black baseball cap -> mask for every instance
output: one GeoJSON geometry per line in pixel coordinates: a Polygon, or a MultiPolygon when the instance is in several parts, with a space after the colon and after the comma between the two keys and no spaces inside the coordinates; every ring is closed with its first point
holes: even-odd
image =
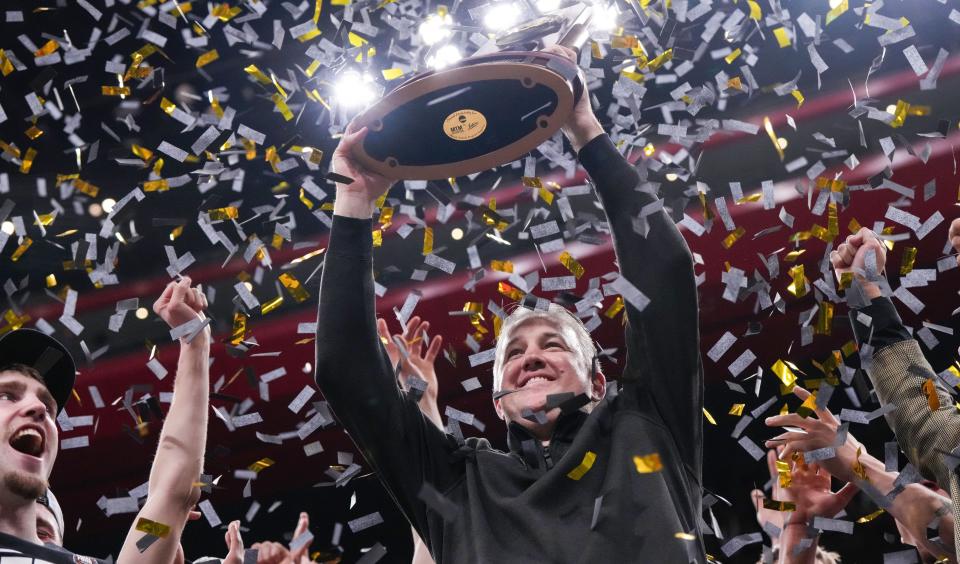
{"type": "Polygon", "coordinates": [[[76,374],[76,366],[72,357],[62,343],[38,330],[32,329],[18,329],[0,337],[0,367],[12,364],[22,364],[36,369],[42,377],[48,390],[57,403],[57,412],[62,411],[72,392],[76,374]]]}

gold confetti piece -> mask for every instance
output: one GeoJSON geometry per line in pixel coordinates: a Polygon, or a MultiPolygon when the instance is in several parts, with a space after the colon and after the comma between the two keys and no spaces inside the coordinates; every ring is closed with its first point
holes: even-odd
{"type": "Polygon", "coordinates": [[[55,274],[51,273],[45,277],[46,286],[49,288],[54,288],[57,284],[57,280],[55,274]]]}
{"type": "MultiPolygon", "coordinates": [[[[881,515],[885,514],[885,510],[881,508],[867,515],[861,517],[856,520],[856,523],[860,524],[867,523],[872,521],[881,515]]],[[[846,3],[846,0],[843,2],[846,3]]]]}
{"type": "Polygon", "coordinates": [[[816,406],[816,394],[812,394],[807,397],[803,403],[798,408],[796,412],[799,415],[803,418],[807,418],[815,412],[816,406]]]}
{"type": "Polygon", "coordinates": [[[385,80],[390,81],[397,79],[403,76],[405,72],[400,68],[392,68],[388,69],[384,69],[380,72],[385,80]]]}
{"type": "Polygon", "coordinates": [[[303,150],[310,152],[309,153],[308,161],[312,164],[318,165],[321,164],[324,154],[322,150],[312,147],[308,147],[303,150]]]}
{"type": "Polygon", "coordinates": [[[283,273],[278,278],[280,282],[297,303],[302,303],[310,298],[310,294],[305,289],[300,281],[291,273],[283,273]]]}
{"type": "Polygon", "coordinates": [[[541,188],[543,185],[541,179],[538,177],[529,177],[523,176],[522,181],[523,185],[527,187],[537,188],[541,188]]]}
{"type": "Polygon", "coordinates": [[[641,68],[645,67],[652,72],[657,70],[665,64],[673,59],[673,51],[672,48],[667,50],[648,62],[644,60],[643,64],[638,64],[641,68]]]}
{"type": "Polygon", "coordinates": [[[788,47],[792,44],[788,31],[783,27],[779,27],[775,29],[774,28],[773,33],[781,49],[788,47]]]}
{"type": "Polygon", "coordinates": [[[422,255],[425,256],[432,254],[434,245],[434,235],[432,227],[425,227],[424,232],[424,236],[422,248],[422,255]]]}
{"type": "Polygon", "coordinates": [[[901,262],[900,271],[900,275],[902,276],[907,274],[913,270],[917,251],[917,247],[905,247],[901,262]]]}
{"type": "MultiPolygon", "coordinates": [[[[847,184],[845,181],[837,179],[832,179],[821,176],[816,178],[816,186],[820,189],[829,189],[833,192],[842,192],[847,189],[847,184]]],[[[855,219],[851,219],[851,225],[857,225],[857,230],[859,230],[859,225],[855,219]]]]}
{"type": "Polygon", "coordinates": [[[642,49],[638,39],[635,35],[626,35],[622,36],[615,36],[611,38],[611,48],[618,49],[633,49],[637,48],[642,49]]]}
{"type": "Polygon", "coordinates": [[[153,152],[147,148],[139,146],[140,145],[133,144],[131,150],[134,155],[146,162],[150,161],[153,157],[153,152]]]}
{"type": "Polygon", "coordinates": [[[661,459],[658,453],[650,453],[652,454],[638,456],[634,456],[633,459],[637,472],[643,474],[653,473],[661,471],[663,467],[661,459]]]}
{"type": "Polygon", "coordinates": [[[792,282],[788,285],[787,289],[790,294],[798,298],[806,295],[808,291],[804,271],[804,265],[800,264],[789,269],[788,274],[792,277],[792,282]]]}
{"type": "Polygon", "coordinates": [[[734,89],[740,91],[744,91],[744,87],[743,87],[741,79],[738,75],[734,77],[729,79],[727,83],[727,89],[734,89]]]}
{"type": "Polygon", "coordinates": [[[200,55],[196,60],[195,66],[199,69],[205,66],[218,59],[219,57],[218,51],[215,48],[200,55]]]}
{"type": "Polygon", "coordinates": [[[573,480],[578,481],[591,469],[596,459],[596,454],[591,451],[587,451],[584,455],[583,459],[579,465],[567,473],[567,477],[573,480]]]}
{"type": "Polygon", "coordinates": [[[93,198],[96,198],[99,192],[100,188],[94,185],[83,180],[78,178],[74,182],[74,187],[80,192],[93,198]]]}
{"type": "Polygon", "coordinates": [[[150,181],[145,181],[143,187],[144,192],[160,192],[169,190],[169,184],[168,180],[164,179],[160,179],[156,180],[150,181]]]}
{"type": "Polygon", "coordinates": [[[783,150],[780,146],[776,133],[775,133],[771,122],[768,116],[764,116],[763,122],[764,128],[772,142],[773,145],[781,161],[785,160],[785,155],[783,150]]]}
{"type": "Polygon", "coordinates": [[[791,91],[791,95],[797,100],[797,108],[799,109],[804,103],[805,99],[803,95],[799,89],[795,89],[791,91]]]}
{"type": "Polygon", "coordinates": [[[287,105],[285,101],[283,96],[279,94],[273,94],[271,98],[277,108],[286,121],[292,120],[294,116],[292,112],[287,105]]]}
{"type": "Polygon", "coordinates": [[[713,425],[717,425],[716,421],[709,411],[704,407],[705,408],[702,408],[703,413],[708,422],[709,422],[713,425]]]}
{"type": "Polygon", "coordinates": [[[41,57],[49,55],[55,52],[60,46],[58,42],[53,39],[49,39],[41,48],[34,52],[34,57],[41,57]]]}
{"type": "Polygon", "coordinates": [[[775,466],[778,476],[779,486],[782,488],[789,488],[792,483],[792,475],[789,463],[781,460],[775,460],[775,466]]]}
{"type": "Polygon", "coordinates": [[[737,48],[731,52],[731,53],[724,57],[724,59],[729,65],[740,56],[742,52],[741,48],[737,48]]]}
{"type": "Polygon", "coordinates": [[[234,314],[233,327],[230,342],[234,345],[239,345],[245,337],[247,316],[241,312],[237,312],[234,314]]]}
{"type": "Polygon", "coordinates": [[[853,472],[862,480],[869,481],[866,471],[860,459],[862,447],[858,446],[855,457],[855,461],[852,466],[853,472]]]}
{"type": "Polygon", "coordinates": [[[848,0],[841,0],[841,2],[831,9],[827,13],[825,21],[825,25],[828,25],[832,22],[838,17],[844,13],[849,9],[849,4],[848,0]]]}
{"type": "Polygon", "coordinates": [[[774,373],[777,376],[784,386],[792,388],[797,379],[796,375],[788,364],[784,360],[779,360],[772,365],[771,369],[774,373]]]}
{"type": "Polygon", "coordinates": [[[778,501],[764,498],[762,502],[763,508],[776,511],[785,512],[790,512],[796,510],[795,502],[785,501],[778,501]]]}
{"type": "Polygon", "coordinates": [[[745,235],[746,231],[743,227],[737,227],[734,231],[730,232],[721,242],[722,246],[726,249],[730,249],[735,243],[745,235]]]}
{"type": "Polygon", "coordinates": [[[552,205],[554,197],[553,193],[545,187],[539,187],[538,192],[539,196],[545,201],[548,206],[552,205]]]}
{"type": "Polygon", "coordinates": [[[805,254],[805,249],[799,249],[790,252],[786,254],[784,258],[785,262],[795,262],[797,258],[799,258],[804,252],[805,254]]]}
{"type": "Polygon", "coordinates": [[[732,406],[728,414],[738,416],[742,416],[744,408],[745,408],[745,404],[741,403],[736,403],[732,405],[732,406]]]}
{"type": "Polygon", "coordinates": [[[127,96],[131,94],[130,88],[125,86],[121,87],[117,86],[109,86],[105,85],[101,87],[102,89],[102,94],[106,96],[127,96]]]}
{"type": "Polygon", "coordinates": [[[283,295],[279,295],[271,300],[261,305],[261,315],[265,315],[275,310],[283,304],[284,300],[283,295]]]}
{"type": "Polygon", "coordinates": [[[209,14],[216,17],[222,21],[227,22],[240,13],[242,9],[240,6],[232,7],[227,3],[225,2],[220,4],[216,4],[209,14]]]}
{"type": "Polygon", "coordinates": [[[480,206],[480,210],[485,224],[496,229],[501,231],[507,227],[510,224],[502,218],[499,214],[497,214],[494,208],[485,206],[480,206]]]}
{"type": "Polygon", "coordinates": [[[762,15],[761,8],[757,2],[753,0],[747,0],[750,10],[750,18],[760,22],[762,15]]]}
{"type": "Polygon", "coordinates": [[[584,267],[567,251],[563,251],[559,257],[560,263],[579,280],[585,272],[584,267]]]}
{"type": "Polygon", "coordinates": [[[3,76],[7,76],[12,73],[15,69],[11,61],[8,57],[3,49],[0,49],[0,72],[3,76]]]}
{"type": "Polygon", "coordinates": [[[51,224],[56,217],[56,213],[52,212],[47,214],[38,214],[34,222],[34,225],[40,225],[47,226],[51,224]]]}
{"type": "Polygon", "coordinates": [[[142,517],[140,517],[135,526],[136,530],[161,538],[165,538],[170,532],[170,526],[142,517]]]}
{"type": "Polygon", "coordinates": [[[618,314],[625,309],[625,304],[622,296],[616,296],[616,297],[613,303],[604,313],[604,316],[610,319],[612,319],[618,314]]]}
{"type": "Polygon", "coordinates": [[[936,387],[936,383],[931,379],[927,379],[922,385],[922,390],[927,399],[931,411],[937,411],[940,407],[940,402],[936,387]]]}
{"type": "MultiPolygon", "coordinates": [[[[160,98],[160,108],[168,115],[173,115],[173,111],[177,109],[177,105],[165,98],[160,98]]],[[[135,156],[137,153],[135,150],[134,152],[135,156]]],[[[142,160],[149,160],[149,156],[148,158],[142,160]]],[[[136,145],[133,146],[136,147],[136,145]]]]}
{"type": "Polygon", "coordinates": [[[301,186],[299,193],[299,200],[306,206],[308,210],[312,210],[314,207],[314,203],[307,196],[305,190],[301,186]]]}
{"type": "Polygon", "coordinates": [[[10,258],[12,262],[17,262],[25,252],[29,249],[33,242],[30,237],[24,237],[23,241],[17,248],[13,253],[10,258]]]}
{"type": "Polygon", "coordinates": [[[516,300],[520,300],[524,298],[524,293],[518,289],[507,283],[502,281],[498,283],[498,292],[512,299],[516,300]]]}
{"type": "Polygon", "coordinates": [[[644,146],[643,151],[644,156],[649,157],[653,156],[655,153],[655,146],[652,144],[648,143],[648,144],[644,146]]]}
{"type": "Polygon", "coordinates": [[[697,539],[694,535],[684,532],[678,532],[674,534],[675,538],[682,540],[689,541],[693,541],[697,539]]]}
{"type": "Polygon", "coordinates": [[[26,152],[21,163],[20,172],[24,174],[28,174],[32,168],[37,152],[34,148],[29,147],[26,152]]]}
{"type": "Polygon", "coordinates": [[[34,125],[29,128],[29,129],[25,131],[25,135],[31,140],[35,140],[45,133],[40,129],[34,125]]]}
{"type": "Polygon", "coordinates": [[[271,79],[265,75],[262,71],[260,71],[256,65],[252,64],[244,68],[243,70],[252,76],[259,82],[266,85],[271,84],[271,79]]]}
{"type": "Polygon", "coordinates": [[[386,206],[380,209],[379,219],[382,229],[387,229],[391,225],[394,212],[394,208],[390,206],[386,206]]]}
{"type": "Polygon", "coordinates": [[[832,335],[832,324],[834,312],[834,304],[825,300],[819,304],[818,316],[814,330],[815,335],[832,335]]]}
{"type": "Polygon", "coordinates": [[[382,230],[378,229],[372,232],[373,247],[378,247],[382,246],[382,230]]]}
{"type": "Polygon", "coordinates": [[[491,269],[495,271],[507,273],[513,273],[514,267],[512,261],[491,260],[490,265],[491,269]]]}
{"type": "Polygon", "coordinates": [[[210,219],[214,221],[221,221],[231,219],[237,219],[239,216],[238,208],[234,206],[228,206],[226,207],[211,209],[207,211],[210,219]]]}

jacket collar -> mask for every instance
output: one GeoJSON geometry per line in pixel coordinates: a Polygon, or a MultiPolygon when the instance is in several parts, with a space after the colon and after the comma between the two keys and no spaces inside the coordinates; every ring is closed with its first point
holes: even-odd
{"type": "MultiPolygon", "coordinates": [[[[550,440],[550,447],[555,461],[559,461],[559,459],[573,440],[589,414],[579,410],[566,413],[561,413],[556,422],[550,440]]],[[[522,457],[529,466],[538,467],[542,456],[542,449],[540,441],[524,427],[515,422],[511,422],[508,426],[507,442],[510,453],[522,457]]]]}

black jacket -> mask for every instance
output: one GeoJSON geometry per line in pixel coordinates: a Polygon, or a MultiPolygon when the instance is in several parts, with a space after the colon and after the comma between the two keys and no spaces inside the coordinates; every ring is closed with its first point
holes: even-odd
{"type": "Polygon", "coordinates": [[[627,359],[618,390],[608,394],[589,415],[577,411],[560,417],[549,447],[545,448],[517,424],[508,429],[509,453],[496,450],[484,439],[468,439],[462,445],[427,421],[412,398],[400,391],[377,334],[372,264],[371,221],[335,216],[321,284],[317,332],[316,381],[333,410],[407,518],[426,541],[437,563],[705,562],[700,529],[703,379],[699,354],[697,297],[691,254],[673,222],[662,209],[647,216],[650,228],[644,239],[634,228],[633,219],[657,197],[640,186],[638,172],[621,156],[605,134],[584,146],[578,157],[594,181],[607,214],[622,275],[651,300],[642,312],[628,305],[626,337],[627,359]],[[452,519],[441,518],[438,501],[424,502],[419,495],[427,482],[456,507],[452,519]],[[633,457],[657,453],[663,470],[640,474],[633,457]],[[591,469],[577,481],[567,476],[590,451],[597,457],[591,469]]]}

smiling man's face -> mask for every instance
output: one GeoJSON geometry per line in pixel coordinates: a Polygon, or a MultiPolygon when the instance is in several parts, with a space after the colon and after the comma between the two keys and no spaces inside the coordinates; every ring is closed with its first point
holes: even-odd
{"type": "Polygon", "coordinates": [[[34,378],[15,370],[0,371],[0,491],[2,498],[12,494],[32,502],[46,491],[48,478],[52,470],[58,447],[58,430],[55,423],[57,408],[56,402],[43,383],[34,378]]]}
{"type": "MultiPolygon", "coordinates": [[[[548,395],[572,392],[577,395],[587,393],[592,399],[603,395],[604,382],[601,374],[591,379],[584,371],[577,369],[577,355],[557,324],[542,318],[533,318],[516,326],[511,333],[505,351],[501,389],[515,391],[495,401],[495,407],[498,415],[507,422],[515,422],[533,431],[541,431],[544,426],[523,418],[525,410],[536,412],[543,409],[548,395]]],[[[559,414],[559,409],[554,409],[547,413],[547,428],[551,428],[559,414]]],[[[538,436],[543,433],[535,432],[538,436]]]]}

